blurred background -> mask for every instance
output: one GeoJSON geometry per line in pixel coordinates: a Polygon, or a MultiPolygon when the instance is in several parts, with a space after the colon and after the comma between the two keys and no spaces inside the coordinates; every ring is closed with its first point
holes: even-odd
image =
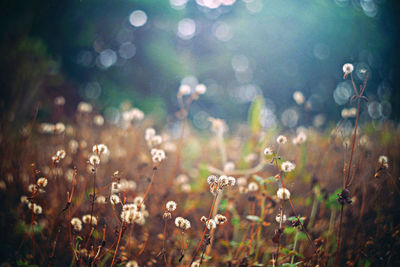
{"type": "Polygon", "coordinates": [[[128,103],[143,110],[146,114],[150,113],[160,122],[168,122],[178,109],[176,94],[181,84],[188,84],[193,88],[200,82],[207,86],[207,94],[193,104],[189,116],[195,128],[201,130],[207,128],[209,116],[225,119],[231,126],[247,119],[250,104],[261,95],[264,99],[261,123],[265,128],[276,125],[291,129],[303,124],[323,127],[341,119],[342,109],[350,107],[349,100],[353,92],[349,81],[343,81],[342,65],[348,62],[355,65],[354,77],[359,84],[365,78],[364,69],[369,73],[369,83],[366,92],[370,102],[363,104],[361,119],[378,123],[388,119],[398,121],[399,117],[399,52],[399,1],[381,0],[306,0],[302,1],[252,0],[71,0],[2,1],[0,21],[1,32],[0,53],[1,109],[2,119],[16,125],[32,119],[35,108],[39,106],[38,119],[42,121],[52,120],[53,98],[64,95],[66,114],[72,114],[80,101],[91,102],[109,123],[119,123],[121,104],[128,103]]]}

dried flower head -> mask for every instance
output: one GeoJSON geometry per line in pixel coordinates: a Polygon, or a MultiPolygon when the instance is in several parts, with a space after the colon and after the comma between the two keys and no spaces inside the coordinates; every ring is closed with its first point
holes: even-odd
{"type": "Polygon", "coordinates": [[[273,150],[269,147],[266,147],[263,152],[265,154],[263,155],[269,156],[273,154],[273,150]]]}
{"type": "Polygon", "coordinates": [[[228,178],[228,185],[233,186],[235,185],[236,181],[236,179],[234,177],[230,176],[228,178]]]}
{"type": "Polygon", "coordinates": [[[277,138],[277,143],[279,144],[283,144],[287,143],[287,137],[283,135],[279,135],[277,138]]]}
{"type": "Polygon", "coordinates": [[[96,166],[100,164],[100,159],[98,155],[91,155],[89,159],[89,163],[93,166],[96,166]]]}
{"type": "Polygon", "coordinates": [[[171,212],[175,210],[176,210],[177,205],[175,201],[168,201],[166,204],[166,209],[171,212]]]}
{"type": "Polygon", "coordinates": [[[207,182],[209,185],[215,185],[217,182],[217,177],[214,175],[210,175],[209,177],[208,175],[207,182]]]}
{"type": "Polygon", "coordinates": [[[46,178],[44,177],[42,177],[37,180],[37,185],[41,187],[46,187],[48,182],[46,178]]]}
{"type": "Polygon", "coordinates": [[[99,156],[103,154],[107,154],[108,152],[108,147],[104,144],[96,144],[98,145],[94,145],[92,149],[93,153],[97,154],[99,156]]]}
{"type": "Polygon", "coordinates": [[[285,214],[282,215],[283,219],[281,218],[281,214],[279,214],[281,213],[277,214],[275,218],[278,223],[285,223],[287,219],[285,214]]]}
{"type": "Polygon", "coordinates": [[[254,192],[259,190],[259,187],[257,183],[255,182],[250,182],[248,185],[248,191],[250,192],[254,192]]]}
{"type": "Polygon", "coordinates": [[[188,220],[181,217],[177,217],[175,220],[175,225],[180,229],[183,231],[184,231],[190,228],[191,226],[190,221],[188,221],[188,220]]]}
{"type": "Polygon", "coordinates": [[[207,221],[206,224],[207,228],[210,230],[216,228],[216,221],[215,223],[214,219],[211,219],[207,221]]]}
{"type": "Polygon", "coordinates": [[[347,75],[351,74],[354,70],[354,66],[350,63],[347,63],[343,65],[344,79],[348,76],[347,75]]]}
{"type": "Polygon", "coordinates": [[[286,200],[290,198],[290,191],[286,188],[279,188],[277,192],[277,197],[282,200],[286,200]]]}
{"type": "Polygon", "coordinates": [[[71,219],[71,225],[73,226],[75,231],[81,231],[82,229],[82,222],[79,218],[75,217],[71,219]]]}
{"type": "Polygon", "coordinates": [[[281,170],[285,172],[290,172],[294,170],[295,168],[295,164],[292,163],[288,161],[286,161],[282,163],[281,166],[281,170]]]}
{"type": "Polygon", "coordinates": [[[224,216],[220,214],[218,214],[214,217],[214,221],[215,221],[217,225],[221,225],[225,223],[227,220],[228,219],[224,216]]]}
{"type": "Polygon", "coordinates": [[[112,205],[116,205],[116,204],[120,203],[120,199],[118,195],[114,194],[110,196],[110,202],[112,205]]]}
{"type": "Polygon", "coordinates": [[[87,214],[82,217],[82,222],[86,224],[90,224],[90,221],[92,225],[97,225],[97,218],[94,216],[89,215],[91,214],[87,214]]]}

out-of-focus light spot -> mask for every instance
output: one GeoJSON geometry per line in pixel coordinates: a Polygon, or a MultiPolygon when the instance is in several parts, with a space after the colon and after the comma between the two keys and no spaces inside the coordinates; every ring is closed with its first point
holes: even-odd
{"type": "Polygon", "coordinates": [[[262,95],[262,92],[260,88],[256,85],[252,84],[248,84],[232,90],[231,93],[232,96],[237,103],[245,103],[252,102],[257,96],[262,95]]]}
{"type": "Polygon", "coordinates": [[[237,1],[235,0],[221,0],[221,4],[224,5],[228,6],[232,5],[237,1]]]}
{"type": "Polygon", "coordinates": [[[108,123],[113,124],[117,124],[119,122],[120,118],[120,113],[118,109],[114,107],[109,107],[105,109],[104,114],[105,119],[108,123]]]}
{"type": "Polygon", "coordinates": [[[130,24],[136,27],[140,27],[147,23],[147,16],[145,12],[141,10],[135,10],[130,14],[129,19],[130,24]]]}
{"type": "Polygon", "coordinates": [[[101,38],[97,38],[93,43],[93,48],[97,53],[101,53],[102,51],[106,49],[106,45],[103,39],[101,38]]]}
{"type": "Polygon", "coordinates": [[[323,114],[320,114],[316,115],[313,119],[313,125],[318,128],[324,125],[326,119],[324,115],[323,114]]]}
{"type": "Polygon", "coordinates": [[[260,118],[260,123],[263,128],[270,128],[276,126],[276,117],[273,111],[267,107],[261,111],[260,118]]]}
{"type": "Polygon", "coordinates": [[[102,51],[99,56],[99,61],[101,65],[105,68],[108,68],[115,64],[117,60],[117,54],[111,49],[107,49],[103,51],[102,51]]]}
{"type": "Polygon", "coordinates": [[[221,1],[219,0],[196,0],[196,3],[201,6],[204,6],[211,9],[215,9],[219,7],[221,5],[221,1]]]}
{"type": "Polygon", "coordinates": [[[217,22],[213,25],[212,30],[212,31],[215,37],[219,40],[225,42],[229,41],[233,36],[231,29],[229,25],[223,22],[217,22]]]}
{"type": "Polygon", "coordinates": [[[132,58],[136,53],[136,46],[133,44],[129,42],[128,42],[121,44],[121,45],[119,49],[119,54],[121,58],[128,59],[132,58]]]}
{"type": "Polygon", "coordinates": [[[179,21],[178,26],[178,30],[177,34],[181,39],[188,40],[192,38],[195,34],[196,30],[196,25],[194,20],[187,18],[186,18],[179,21]]]}
{"type": "Polygon", "coordinates": [[[388,118],[390,116],[392,109],[391,103],[387,101],[382,101],[384,102],[381,102],[382,109],[382,113],[383,117],[388,118]]]}
{"type": "Polygon", "coordinates": [[[368,103],[368,112],[369,116],[373,119],[378,119],[382,117],[382,106],[379,102],[375,101],[368,103]]]}
{"type": "Polygon", "coordinates": [[[263,6],[263,4],[261,0],[255,0],[247,2],[246,3],[246,7],[250,12],[251,13],[258,13],[262,10],[263,6]]]}
{"type": "Polygon", "coordinates": [[[357,64],[356,63],[355,72],[357,76],[360,80],[364,80],[367,74],[368,74],[369,77],[371,77],[371,73],[370,68],[367,63],[361,62],[357,64]]]}
{"type": "Polygon", "coordinates": [[[181,10],[185,8],[188,1],[189,0],[170,0],[170,3],[171,7],[177,10],[181,10]]]}
{"type": "Polygon", "coordinates": [[[235,76],[237,80],[238,81],[242,83],[248,83],[252,81],[253,77],[253,71],[250,69],[245,70],[247,71],[241,72],[235,72],[235,76]]]}
{"type": "Polygon", "coordinates": [[[352,90],[351,85],[347,82],[340,82],[337,86],[333,93],[334,101],[339,105],[344,105],[348,101],[352,94],[352,90]]]}
{"type": "Polygon", "coordinates": [[[243,55],[236,55],[232,58],[231,62],[233,69],[237,72],[245,72],[249,67],[249,61],[247,57],[243,55]]]}
{"type": "Polygon", "coordinates": [[[99,83],[97,82],[89,82],[86,86],[84,90],[85,96],[90,99],[96,99],[100,96],[101,92],[101,87],[99,83]]]}
{"type": "Polygon", "coordinates": [[[360,4],[365,14],[370,17],[374,17],[376,16],[378,12],[378,8],[374,1],[375,0],[360,0],[360,4]]]}
{"type": "Polygon", "coordinates": [[[325,44],[319,43],[315,45],[313,51],[315,57],[321,60],[327,59],[329,57],[330,53],[330,47],[325,44]]]}
{"type": "Polygon", "coordinates": [[[77,63],[83,66],[87,67],[91,65],[93,60],[93,56],[92,52],[87,50],[82,50],[78,55],[77,59],[77,63]]]}
{"type": "Polygon", "coordinates": [[[193,117],[193,122],[196,127],[200,129],[207,129],[209,125],[209,121],[208,119],[210,116],[207,112],[203,111],[198,111],[193,117]]]}
{"type": "Polygon", "coordinates": [[[319,111],[323,110],[324,104],[323,98],[318,94],[312,94],[310,98],[309,97],[308,102],[310,106],[309,108],[314,111],[319,111]]]}
{"type": "Polygon", "coordinates": [[[299,116],[297,111],[295,109],[289,108],[290,109],[286,109],[282,114],[281,119],[283,125],[287,127],[292,128],[297,125],[298,120],[299,116]]]}
{"type": "Polygon", "coordinates": [[[298,91],[295,91],[293,95],[293,98],[298,105],[300,105],[304,103],[305,102],[305,98],[302,92],[298,91]]]}
{"type": "Polygon", "coordinates": [[[392,89],[388,83],[384,81],[385,82],[380,83],[377,90],[378,97],[382,100],[384,99],[388,99],[390,98],[392,89]]]}

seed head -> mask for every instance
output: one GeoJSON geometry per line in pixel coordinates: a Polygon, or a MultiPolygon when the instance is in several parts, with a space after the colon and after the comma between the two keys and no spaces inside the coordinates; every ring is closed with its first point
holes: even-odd
{"type": "Polygon", "coordinates": [[[344,79],[348,76],[347,75],[351,74],[353,72],[354,68],[354,67],[351,63],[347,63],[343,65],[344,79]]]}
{"type": "Polygon", "coordinates": [[[287,137],[283,135],[281,135],[277,137],[277,143],[279,144],[283,144],[287,143],[287,137]]]}
{"type": "Polygon", "coordinates": [[[190,228],[191,226],[190,221],[188,221],[188,220],[181,217],[177,217],[175,220],[175,225],[180,229],[183,231],[184,231],[190,228]]]}
{"type": "Polygon", "coordinates": [[[282,223],[284,223],[285,223],[287,219],[285,214],[283,214],[283,220],[282,218],[281,220],[281,215],[280,213],[276,215],[276,218],[275,218],[278,223],[281,223],[281,221],[282,220],[282,223]]]}
{"type": "Polygon", "coordinates": [[[176,210],[177,205],[175,201],[168,201],[166,204],[166,209],[171,212],[175,210],[176,210]]]}
{"type": "Polygon", "coordinates": [[[212,219],[211,219],[207,221],[206,224],[207,228],[210,230],[216,228],[216,222],[212,219]]]}
{"type": "Polygon", "coordinates": [[[73,226],[75,231],[81,231],[82,229],[82,222],[79,218],[75,217],[71,219],[71,225],[73,226]]]}
{"type": "Polygon", "coordinates": [[[250,182],[248,185],[248,191],[250,192],[254,192],[259,190],[259,187],[257,183],[255,182],[250,182]]]}
{"type": "Polygon", "coordinates": [[[265,156],[269,156],[273,154],[273,150],[269,147],[267,147],[263,150],[265,151],[263,152],[265,156]]]}
{"type": "Polygon", "coordinates": [[[44,187],[42,188],[46,187],[48,182],[46,178],[44,177],[39,178],[37,181],[37,185],[40,187],[44,187]]]}
{"type": "Polygon", "coordinates": [[[83,223],[88,224],[89,224],[91,220],[92,224],[93,225],[97,225],[97,218],[94,216],[89,215],[91,214],[87,214],[83,216],[82,219],[83,223]]]}
{"type": "Polygon", "coordinates": [[[290,198],[290,191],[286,188],[279,188],[277,192],[277,197],[282,200],[286,200],[290,198]]]}
{"type": "Polygon", "coordinates": [[[89,163],[93,166],[96,166],[100,164],[100,159],[98,155],[91,155],[89,159],[89,163]]]}
{"type": "Polygon", "coordinates": [[[210,175],[209,177],[208,175],[207,182],[209,185],[215,185],[217,182],[217,177],[214,175],[210,175]]]}
{"type": "Polygon", "coordinates": [[[224,216],[220,214],[217,214],[214,219],[214,221],[215,221],[217,225],[221,225],[225,223],[227,220],[228,219],[224,216]]]}
{"type": "Polygon", "coordinates": [[[110,196],[110,202],[112,205],[116,205],[116,204],[120,203],[120,199],[118,195],[114,194],[110,196]]]}
{"type": "Polygon", "coordinates": [[[285,172],[290,172],[294,170],[295,168],[295,164],[292,163],[288,161],[286,161],[282,163],[281,166],[281,170],[285,172]]]}

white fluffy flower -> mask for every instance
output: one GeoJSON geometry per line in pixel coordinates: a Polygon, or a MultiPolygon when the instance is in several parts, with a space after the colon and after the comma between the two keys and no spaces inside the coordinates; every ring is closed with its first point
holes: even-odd
{"type": "Polygon", "coordinates": [[[277,143],[280,144],[285,144],[287,141],[287,137],[283,135],[279,135],[277,138],[277,143]]]}
{"type": "Polygon", "coordinates": [[[257,183],[255,182],[250,182],[248,185],[248,190],[249,192],[253,192],[258,191],[259,187],[257,183]]]}
{"type": "Polygon", "coordinates": [[[176,210],[177,205],[175,201],[168,201],[166,204],[166,208],[168,211],[172,211],[176,210]]]}
{"type": "Polygon", "coordinates": [[[203,84],[198,84],[195,88],[195,92],[200,95],[205,94],[207,90],[206,86],[203,84]]]}
{"type": "Polygon", "coordinates": [[[279,199],[284,200],[290,199],[290,195],[291,195],[289,190],[286,188],[279,188],[277,192],[277,196],[279,199]]]}
{"type": "Polygon", "coordinates": [[[216,221],[215,223],[214,219],[211,219],[207,221],[206,224],[207,228],[210,230],[216,228],[216,221]]]}
{"type": "Polygon", "coordinates": [[[275,218],[278,223],[281,223],[281,219],[283,224],[284,223],[285,223],[287,219],[286,215],[284,213],[283,218],[282,220],[281,218],[281,214],[276,215],[276,218],[275,218]]]}
{"type": "Polygon", "coordinates": [[[46,187],[48,182],[46,178],[44,177],[42,177],[37,180],[37,185],[41,187],[46,187]]]}
{"type": "Polygon", "coordinates": [[[207,182],[209,185],[215,185],[213,184],[217,183],[217,177],[214,175],[210,175],[209,177],[208,175],[207,182]]]}
{"type": "Polygon", "coordinates": [[[82,222],[79,218],[75,217],[71,219],[71,225],[73,226],[75,231],[81,231],[82,229],[82,222]]]}
{"type": "Polygon", "coordinates": [[[177,217],[175,220],[175,225],[180,229],[183,231],[189,229],[191,226],[190,221],[188,221],[188,220],[181,217],[177,217]]]}
{"type": "Polygon", "coordinates": [[[89,215],[91,214],[87,214],[83,216],[82,219],[83,223],[88,224],[89,224],[91,220],[91,223],[93,225],[97,225],[97,218],[93,216],[89,215]]]}
{"type": "Polygon", "coordinates": [[[269,147],[266,147],[263,152],[265,154],[263,155],[269,156],[273,154],[273,150],[269,147]]]}
{"type": "Polygon", "coordinates": [[[118,195],[113,194],[113,195],[110,196],[110,201],[112,205],[116,205],[116,204],[120,203],[120,199],[118,195]]]}
{"type": "Polygon", "coordinates": [[[344,78],[345,78],[354,71],[354,67],[351,63],[347,63],[343,65],[344,78]]]}
{"type": "Polygon", "coordinates": [[[281,170],[285,172],[290,172],[294,170],[295,168],[295,164],[294,164],[289,161],[286,161],[282,163],[281,166],[281,170]]]}
{"type": "Polygon", "coordinates": [[[98,155],[91,155],[89,159],[89,163],[93,166],[96,166],[100,164],[100,159],[98,155]]]}
{"type": "Polygon", "coordinates": [[[184,84],[180,86],[178,94],[181,95],[187,95],[191,93],[191,89],[189,85],[184,84]]]}

